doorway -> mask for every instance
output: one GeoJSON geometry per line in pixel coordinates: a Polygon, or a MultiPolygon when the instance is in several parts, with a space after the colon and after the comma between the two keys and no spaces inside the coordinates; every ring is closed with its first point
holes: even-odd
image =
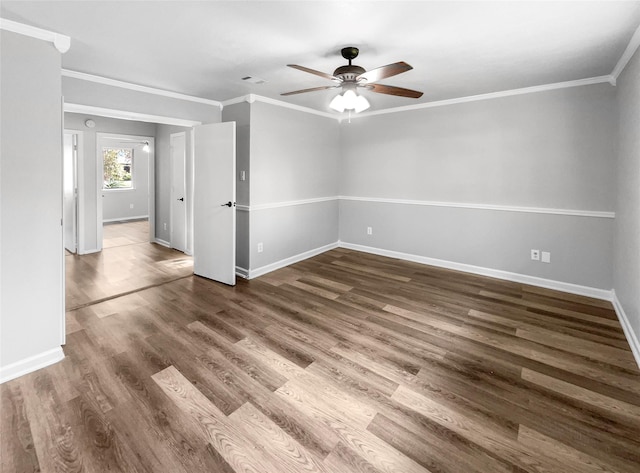
{"type": "Polygon", "coordinates": [[[79,226],[78,219],[79,214],[78,207],[79,203],[78,192],[78,186],[79,144],[81,136],[81,132],[69,130],[65,130],[63,136],[63,239],[65,251],[71,254],[77,254],[79,245],[78,230],[79,226]]]}
{"type": "Polygon", "coordinates": [[[155,196],[154,157],[155,137],[119,134],[96,133],[97,176],[98,182],[97,188],[98,194],[96,201],[97,228],[96,226],[98,251],[104,249],[104,225],[124,222],[147,221],[149,243],[155,241],[155,196]]]}

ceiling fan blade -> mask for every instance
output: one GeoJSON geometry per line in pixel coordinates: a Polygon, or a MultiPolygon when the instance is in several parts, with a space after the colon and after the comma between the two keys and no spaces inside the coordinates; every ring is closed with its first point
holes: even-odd
{"type": "Polygon", "coordinates": [[[357,81],[366,80],[368,84],[390,77],[406,72],[414,68],[405,62],[401,61],[374,69],[371,70],[359,75],[356,79],[357,81]]]}
{"type": "Polygon", "coordinates": [[[364,87],[377,93],[399,96],[404,97],[415,98],[419,98],[424,94],[421,92],[409,89],[398,87],[379,84],[372,84],[364,86],[364,87]]]}
{"type": "Polygon", "coordinates": [[[302,66],[292,64],[288,64],[288,68],[289,67],[300,70],[301,71],[310,73],[330,80],[338,81],[340,80],[336,77],[330,74],[319,71],[302,66]]]}
{"type": "Polygon", "coordinates": [[[322,90],[331,89],[339,87],[339,86],[335,85],[337,86],[324,86],[305,89],[290,92],[279,94],[282,96],[286,96],[304,93],[322,90]]]}

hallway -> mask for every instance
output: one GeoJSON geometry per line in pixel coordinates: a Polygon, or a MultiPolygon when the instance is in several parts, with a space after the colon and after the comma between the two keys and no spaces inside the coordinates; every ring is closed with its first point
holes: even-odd
{"type": "Polygon", "coordinates": [[[148,221],[140,221],[104,225],[103,252],[79,256],[70,254],[65,255],[66,269],[66,310],[69,311],[111,299],[117,296],[130,293],[190,275],[193,271],[192,258],[182,253],[148,241],[148,221]]]}

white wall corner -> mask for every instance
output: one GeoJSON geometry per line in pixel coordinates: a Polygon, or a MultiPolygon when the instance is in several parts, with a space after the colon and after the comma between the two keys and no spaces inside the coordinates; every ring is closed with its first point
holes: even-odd
{"type": "Polygon", "coordinates": [[[3,18],[0,18],[0,29],[46,41],[51,42],[60,53],[65,54],[70,48],[71,42],[71,38],[68,36],[42,29],[3,18]]]}
{"type": "Polygon", "coordinates": [[[619,76],[633,56],[640,45],[640,25],[638,27],[632,36],[627,46],[610,75],[613,77],[615,86],[615,81],[619,76]]]}
{"type": "Polygon", "coordinates": [[[155,238],[154,242],[160,245],[165,247],[170,248],[170,243],[167,241],[163,240],[159,238],[155,238]]]}
{"type": "Polygon", "coordinates": [[[239,278],[240,277],[244,279],[249,279],[249,271],[248,269],[237,266],[235,268],[236,274],[239,278]]]}
{"type": "Polygon", "coordinates": [[[0,367],[0,384],[30,373],[39,369],[44,368],[60,361],[65,357],[64,353],[61,347],[55,348],[19,361],[6,366],[0,367]]]}
{"type": "Polygon", "coordinates": [[[614,290],[612,290],[612,301],[617,316],[623,329],[626,338],[629,344],[638,367],[640,367],[640,342],[637,334],[633,330],[629,320],[614,290]]]}
{"type": "Polygon", "coordinates": [[[252,279],[276,270],[307,259],[338,247],[340,243],[337,241],[302,253],[301,253],[267,265],[254,269],[248,271],[247,279],[252,279]]]}
{"type": "Polygon", "coordinates": [[[247,101],[250,103],[257,102],[267,103],[273,105],[291,109],[320,116],[327,118],[337,120],[341,118],[334,113],[325,112],[310,108],[271,98],[253,94],[249,94],[247,101]]]}
{"type": "Polygon", "coordinates": [[[248,95],[244,95],[246,96],[241,96],[237,97],[221,102],[222,108],[223,109],[228,106],[241,103],[243,102],[247,102],[248,104],[248,95]]]}

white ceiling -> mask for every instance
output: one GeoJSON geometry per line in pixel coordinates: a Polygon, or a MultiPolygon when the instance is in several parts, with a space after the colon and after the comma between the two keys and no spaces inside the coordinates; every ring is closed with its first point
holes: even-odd
{"type": "Polygon", "coordinates": [[[387,96],[364,91],[374,110],[605,75],[610,74],[640,23],[640,1],[562,2],[505,2],[295,1],[285,2],[257,1],[73,1],[53,1],[39,2],[2,0],[0,8],[1,17],[71,36],[71,49],[62,57],[63,68],[219,101],[253,93],[324,111],[337,91],[323,91],[281,98],[281,92],[332,84],[327,80],[286,67],[289,62],[330,73],[345,62],[338,51],[345,46],[359,46],[361,55],[354,63],[368,69],[403,60],[414,66],[414,70],[380,82],[424,91],[421,100],[387,96]],[[257,76],[268,82],[257,86],[241,81],[243,76],[257,76]]]}

